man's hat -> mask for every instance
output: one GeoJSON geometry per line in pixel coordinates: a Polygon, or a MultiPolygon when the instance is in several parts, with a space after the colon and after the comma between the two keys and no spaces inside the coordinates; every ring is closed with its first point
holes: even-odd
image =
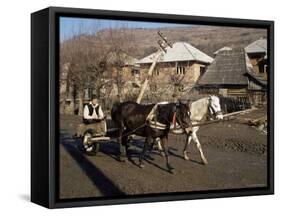
{"type": "Polygon", "coordinates": [[[91,99],[91,100],[95,99],[99,99],[98,98],[96,94],[92,94],[91,99]]]}

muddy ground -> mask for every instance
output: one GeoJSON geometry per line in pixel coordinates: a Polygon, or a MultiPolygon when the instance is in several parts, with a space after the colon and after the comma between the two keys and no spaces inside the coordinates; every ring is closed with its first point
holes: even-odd
{"type": "MultiPolygon", "coordinates": [[[[199,128],[198,137],[201,142],[204,153],[209,163],[208,165],[202,165],[199,154],[194,143],[191,144],[189,156],[191,160],[187,161],[183,160],[182,154],[185,138],[183,135],[169,135],[169,146],[170,160],[172,165],[175,169],[173,174],[167,172],[164,159],[157,150],[153,150],[149,157],[145,161],[145,168],[141,170],[138,166],[138,155],[141,150],[143,143],[143,138],[136,137],[130,148],[129,152],[130,160],[125,163],[117,161],[116,156],[118,152],[118,145],[114,142],[105,143],[101,145],[99,154],[96,156],[88,156],[83,154],[81,141],[72,139],[77,124],[80,123],[80,118],[76,116],[61,116],[60,163],[60,198],[68,198],[91,197],[155,193],[168,192],[193,191],[205,190],[238,188],[261,187],[266,186],[267,182],[267,161],[266,157],[267,147],[267,135],[250,126],[243,124],[239,124],[234,121],[212,124],[199,128]]],[[[257,116],[261,115],[263,111],[256,111],[255,113],[247,114],[246,117],[257,116]]]]}

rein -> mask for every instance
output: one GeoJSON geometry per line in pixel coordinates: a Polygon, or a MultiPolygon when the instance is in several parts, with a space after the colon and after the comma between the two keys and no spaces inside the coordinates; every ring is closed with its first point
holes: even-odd
{"type": "Polygon", "coordinates": [[[124,136],[128,136],[132,134],[137,130],[141,128],[146,126],[146,123],[143,124],[135,128],[131,131],[130,131],[127,133],[122,135],[121,138],[126,137],[124,136]]]}

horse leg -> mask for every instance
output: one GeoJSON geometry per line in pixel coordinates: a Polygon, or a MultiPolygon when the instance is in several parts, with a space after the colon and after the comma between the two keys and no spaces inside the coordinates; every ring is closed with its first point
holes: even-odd
{"type": "MultiPolygon", "coordinates": [[[[129,145],[129,137],[128,136],[124,136],[123,138],[122,136],[122,145],[125,149],[125,158],[127,156],[129,145]]],[[[126,129],[124,133],[127,134],[128,132],[127,133],[126,129]]]]}
{"type": "Polygon", "coordinates": [[[143,150],[139,157],[139,166],[140,168],[144,168],[143,160],[146,154],[147,149],[149,144],[151,144],[153,140],[151,139],[153,138],[148,137],[147,136],[144,144],[143,149],[143,150]]]}
{"type": "Polygon", "coordinates": [[[186,137],[185,147],[184,148],[183,152],[183,156],[185,160],[189,160],[189,158],[187,154],[188,152],[188,147],[190,146],[191,140],[192,138],[190,134],[189,133],[186,137]]]}
{"type": "Polygon", "coordinates": [[[123,137],[122,137],[124,129],[123,130],[124,126],[122,121],[119,126],[119,135],[118,139],[119,147],[119,160],[122,162],[126,162],[126,150],[123,144],[123,137]]]}
{"type": "Polygon", "coordinates": [[[205,165],[209,163],[208,162],[204,155],[204,153],[203,153],[201,145],[197,136],[196,133],[192,133],[192,137],[193,139],[196,143],[198,149],[200,153],[201,159],[202,161],[205,165]]]}
{"type": "Polygon", "coordinates": [[[163,149],[161,145],[161,139],[159,138],[157,138],[153,141],[157,143],[158,149],[160,153],[160,154],[163,158],[165,155],[163,151],[163,149]]]}
{"type": "Polygon", "coordinates": [[[169,160],[168,149],[166,145],[167,143],[167,138],[162,138],[161,141],[162,148],[163,148],[166,161],[166,165],[168,169],[168,170],[171,174],[173,169],[174,169],[170,164],[169,160]]]}

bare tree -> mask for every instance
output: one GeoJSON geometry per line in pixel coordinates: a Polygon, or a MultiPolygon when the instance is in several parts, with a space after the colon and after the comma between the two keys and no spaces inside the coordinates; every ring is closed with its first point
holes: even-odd
{"type": "Polygon", "coordinates": [[[99,38],[85,34],[84,32],[88,32],[81,25],[79,29],[80,33],[70,40],[66,42],[61,45],[61,64],[68,63],[68,70],[67,81],[68,85],[72,86],[74,92],[77,92],[77,94],[73,94],[74,101],[77,97],[79,102],[78,105],[79,115],[82,115],[83,109],[84,91],[88,88],[95,84],[94,88],[98,91],[101,87],[104,79],[103,78],[104,73],[106,70],[106,60],[108,52],[107,48],[102,46],[102,41],[99,41],[99,38]],[[90,36],[91,40],[88,40],[90,36]]]}
{"type": "Polygon", "coordinates": [[[123,88],[126,81],[123,76],[123,69],[126,64],[129,60],[130,56],[127,54],[131,47],[133,47],[134,40],[134,36],[132,30],[130,30],[126,24],[127,23],[123,23],[121,26],[117,24],[112,27],[108,29],[108,33],[107,42],[109,47],[110,53],[110,57],[108,60],[109,65],[111,66],[112,70],[115,69],[117,74],[116,75],[116,82],[118,94],[118,99],[122,101],[122,88],[123,88]]]}
{"type": "MultiPolygon", "coordinates": [[[[112,82],[115,82],[118,88],[118,94],[120,97],[124,83],[122,70],[127,60],[127,52],[129,48],[133,43],[133,35],[130,29],[129,29],[124,25],[120,26],[116,25],[106,30],[107,36],[99,34],[99,25],[98,22],[91,28],[86,28],[83,24],[79,25],[79,28],[75,30],[73,38],[61,44],[60,61],[62,67],[64,64],[68,64],[68,68],[67,81],[68,85],[72,87],[74,101],[77,98],[79,102],[78,105],[79,115],[82,115],[83,107],[84,93],[85,89],[89,88],[94,89],[97,95],[100,96],[100,92],[102,88],[112,82]],[[112,73],[113,69],[117,71],[117,76],[113,78],[112,73]]],[[[65,98],[63,94],[61,96],[65,98]]]]}

